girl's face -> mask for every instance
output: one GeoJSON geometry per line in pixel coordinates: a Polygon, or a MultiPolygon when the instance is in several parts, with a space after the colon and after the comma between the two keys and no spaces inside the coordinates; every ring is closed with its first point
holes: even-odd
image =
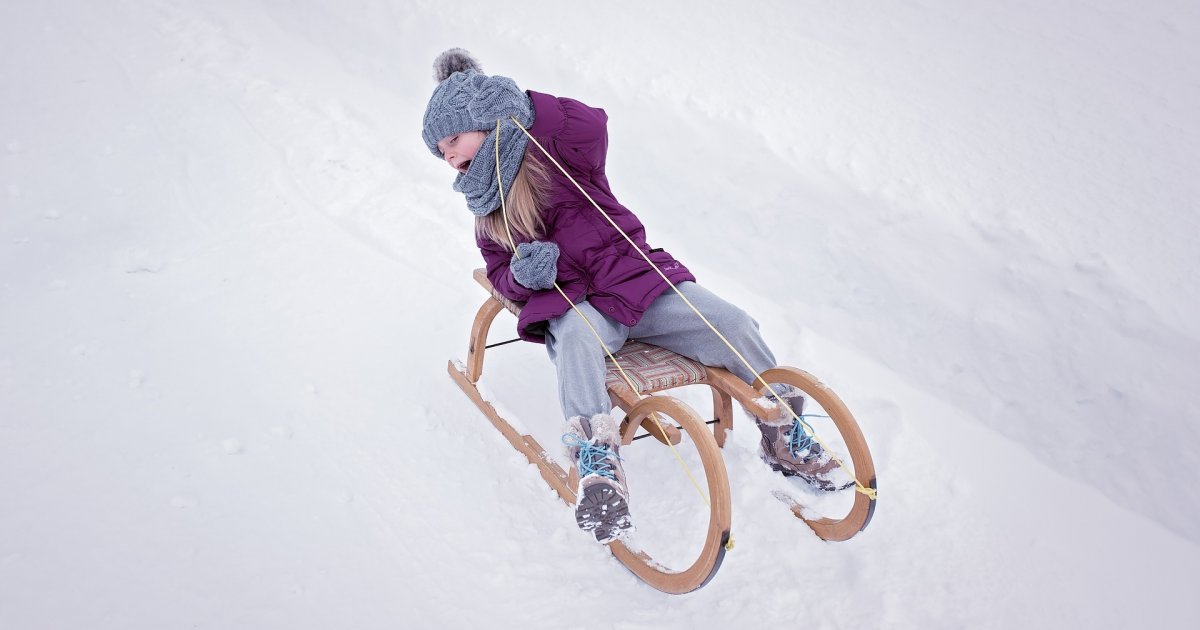
{"type": "Polygon", "coordinates": [[[470,131],[449,136],[438,142],[437,146],[446,162],[453,168],[461,173],[466,173],[470,163],[486,137],[486,133],[482,131],[470,131]]]}

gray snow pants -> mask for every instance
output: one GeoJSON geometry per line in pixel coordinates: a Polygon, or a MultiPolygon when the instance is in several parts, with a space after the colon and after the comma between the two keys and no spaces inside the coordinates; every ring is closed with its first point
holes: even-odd
{"type": "MultiPolygon", "coordinates": [[[[586,316],[603,339],[605,345],[614,353],[630,338],[665,348],[706,365],[724,368],[748,383],[752,383],[756,377],[704,323],[673,290],[668,290],[653,302],[636,326],[628,327],[604,315],[585,301],[576,305],[586,316]]],[[[612,406],[605,383],[606,354],[589,327],[573,309],[548,322],[546,342],[547,351],[557,370],[560,402],[566,418],[611,412],[612,406]]],[[[676,285],[692,304],[716,327],[759,373],[776,365],[774,356],[759,333],[758,323],[742,310],[692,281],[676,285]]]]}

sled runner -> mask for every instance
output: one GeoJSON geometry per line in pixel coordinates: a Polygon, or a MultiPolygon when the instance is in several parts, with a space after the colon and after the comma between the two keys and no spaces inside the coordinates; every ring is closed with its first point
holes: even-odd
{"type": "MultiPolygon", "coordinates": [[[[758,418],[777,418],[786,412],[730,372],[703,365],[662,348],[631,340],[614,355],[630,379],[619,378],[612,364],[606,382],[611,400],[627,414],[621,425],[622,442],[627,446],[640,437],[652,437],[671,448],[687,439],[698,454],[703,468],[703,481],[692,479],[706,500],[709,521],[701,550],[691,565],[681,569],[665,567],[643,551],[632,548],[621,538],[608,543],[610,551],[634,574],[658,590],[675,594],[690,592],[705,585],[715,575],[730,544],[731,504],[728,478],[720,450],[733,423],[733,400],[758,418]],[[688,385],[706,385],[712,390],[714,419],[706,423],[690,406],[673,397],[656,393],[688,385]]],[[[788,494],[776,495],[823,540],[835,541],[847,540],[866,527],[874,511],[875,472],[869,450],[856,421],[838,397],[810,374],[792,367],[776,367],[761,374],[766,383],[786,383],[803,391],[829,415],[848,453],[847,468],[852,471],[859,489],[846,513],[838,519],[808,515],[799,501],[788,494]]],[[[482,268],[474,271],[474,279],[491,294],[478,311],[472,326],[466,363],[450,360],[447,372],[507,440],[537,467],[544,480],[568,505],[575,505],[578,476],[574,468],[565,472],[532,436],[518,433],[478,391],[489,329],[501,309],[519,314],[521,305],[496,293],[482,268]]],[[[650,526],[654,515],[637,513],[634,518],[650,526]]]]}

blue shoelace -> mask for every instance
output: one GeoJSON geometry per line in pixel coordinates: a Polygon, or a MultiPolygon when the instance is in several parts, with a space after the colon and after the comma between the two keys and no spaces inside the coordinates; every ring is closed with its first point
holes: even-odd
{"type": "Polygon", "coordinates": [[[793,422],[789,439],[789,450],[792,457],[794,458],[798,457],[800,453],[807,449],[812,449],[809,456],[812,457],[820,454],[820,448],[812,438],[816,431],[803,419],[816,414],[805,415],[801,413],[793,422]]]}
{"type": "Polygon", "coordinates": [[[566,446],[579,448],[578,459],[578,471],[580,479],[594,473],[616,481],[615,472],[610,458],[621,460],[608,446],[597,445],[590,441],[585,441],[573,434],[568,433],[562,436],[562,441],[566,446]]]}

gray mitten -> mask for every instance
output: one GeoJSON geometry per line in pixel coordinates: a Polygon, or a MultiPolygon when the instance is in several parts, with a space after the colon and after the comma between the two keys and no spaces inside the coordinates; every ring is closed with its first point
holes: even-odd
{"type": "Polygon", "coordinates": [[[515,280],[521,285],[534,290],[542,290],[552,288],[557,275],[557,261],[559,254],[559,247],[553,242],[532,241],[534,242],[518,244],[517,251],[510,263],[510,270],[515,280]]]}

